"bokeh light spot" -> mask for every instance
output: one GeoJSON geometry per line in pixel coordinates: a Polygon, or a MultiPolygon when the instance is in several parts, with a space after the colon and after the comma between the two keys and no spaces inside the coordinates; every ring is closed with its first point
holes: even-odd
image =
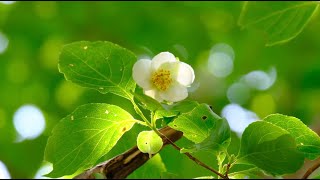
{"type": "Polygon", "coordinates": [[[8,38],[2,33],[0,31],[0,54],[4,53],[6,50],[8,46],[9,42],[8,38]]]}
{"type": "Polygon", "coordinates": [[[14,124],[14,126],[18,133],[21,137],[20,138],[21,141],[25,139],[31,139],[29,140],[36,138],[44,131],[45,127],[45,119],[43,114],[40,109],[33,105],[23,105],[16,111],[13,118],[14,124]]]}
{"type": "Polygon", "coordinates": [[[268,73],[259,70],[253,71],[247,74],[243,77],[245,83],[250,87],[254,89],[261,90],[265,90],[271,87],[274,83],[276,79],[276,72],[275,68],[271,68],[271,69],[268,73]]]}
{"type": "Polygon", "coordinates": [[[17,1],[0,1],[0,3],[10,5],[8,4],[12,4],[16,2],[17,1]]]}
{"type": "Polygon", "coordinates": [[[235,54],[233,48],[229,45],[225,43],[219,43],[217,44],[216,44],[212,47],[210,51],[212,55],[213,54],[219,52],[221,52],[227,55],[229,55],[232,60],[234,60],[235,56],[235,54]]]}
{"type": "Polygon", "coordinates": [[[4,163],[0,161],[0,179],[11,179],[10,175],[7,168],[4,163]]]}
{"type": "Polygon", "coordinates": [[[249,73],[245,76],[245,82],[252,88],[260,90],[265,90],[269,87],[270,81],[268,76],[265,72],[261,71],[253,71],[249,73]]]}
{"type": "Polygon", "coordinates": [[[236,132],[236,134],[240,137],[247,126],[253,122],[257,121],[259,118],[255,113],[244,108],[237,104],[229,104],[225,106],[222,111],[221,116],[227,119],[228,122],[232,131],[236,132]]]}
{"type": "Polygon", "coordinates": [[[217,77],[225,77],[232,73],[233,67],[233,61],[230,56],[224,53],[220,52],[216,52],[216,53],[211,54],[208,60],[208,69],[210,73],[217,77]]]}

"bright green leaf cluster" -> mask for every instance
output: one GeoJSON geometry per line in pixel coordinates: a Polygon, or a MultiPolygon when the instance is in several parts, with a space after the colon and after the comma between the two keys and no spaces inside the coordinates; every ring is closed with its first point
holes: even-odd
{"type": "Polygon", "coordinates": [[[272,114],[274,115],[267,116],[264,120],[264,121],[269,122],[289,132],[295,140],[296,141],[298,150],[304,153],[306,158],[313,160],[319,157],[320,153],[320,139],[318,135],[297,118],[283,115],[279,114],[272,114]]]}
{"type": "MultiPolygon", "coordinates": [[[[110,42],[97,42],[79,41],[64,46],[60,55],[59,66],[60,71],[65,75],[66,79],[85,87],[93,88],[102,93],[113,93],[129,100],[142,120],[137,120],[125,110],[117,106],[109,104],[87,104],[81,106],[60,121],[53,130],[46,147],[45,154],[45,159],[53,164],[53,171],[47,176],[54,177],[59,177],[72,174],[80,170],[92,167],[99,159],[105,155],[115,146],[124,133],[130,130],[135,123],[148,126],[150,130],[140,132],[137,137],[137,146],[141,152],[148,153],[150,157],[160,151],[163,145],[163,141],[158,130],[156,121],[162,120],[162,124],[182,132],[184,137],[191,141],[190,145],[181,149],[180,153],[192,153],[202,151],[209,151],[218,158],[219,173],[227,173],[226,164],[230,167],[242,163],[249,164],[250,168],[237,172],[230,173],[230,177],[242,177],[246,175],[255,174],[261,170],[275,176],[296,172],[302,165],[305,158],[313,160],[320,156],[320,137],[297,118],[278,114],[269,115],[261,121],[254,122],[247,127],[242,135],[241,146],[238,156],[227,153],[231,140],[231,131],[227,120],[214,113],[209,105],[194,101],[186,100],[170,105],[161,103],[135,90],[136,85],[131,76],[133,65],[137,57],[130,51],[110,42]],[[137,99],[139,106],[151,113],[149,120],[134,101],[137,99]],[[227,158],[227,164],[224,163],[227,158]]],[[[290,13],[298,7],[309,8],[304,10],[300,9],[295,11],[296,15],[303,14],[300,19],[301,23],[305,21],[315,7],[306,3],[295,6],[291,3],[281,3],[282,6],[277,7],[277,11],[267,17],[263,17],[268,10],[261,11],[261,19],[256,20],[248,14],[243,14],[240,22],[252,25],[265,21],[269,22],[269,18],[274,18],[280,14],[282,18],[289,17],[290,13]]],[[[153,167],[158,171],[154,174],[165,174],[166,169],[160,157],[157,158],[145,168],[149,169],[153,167]]],[[[272,42],[276,42],[283,37],[282,30],[272,34],[272,42]]],[[[259,5],[250,3],[244,8],[251,8],[259,5]]],[[[267,25],[272,29],[275,24],[267,25]]],[[[97,179],[102,175],[96,174],[97,179]]]]}
{"type": "Polygon", "coordinates": [[[304,124],[298,119],[294,117],[277,114],[272,114],[263,119],[263,121],[254,122],[246,128],[242,136],[240,154],[238,162],[248,162],[253,164],[272,175],[282,175],[296,172],[302,165],[305,157],[311,159],[319,158],[320,139],[318,135],[304,124]]]}
{"type": "Polygon", "coordinates": [[[270,123],[263,121],[259,121],[251,124],[246,128],[242,136],[240,154],[238,161],[242,161],[251,163],[273,175],[281,175],[294,172],[298,170],[302,165],[304,159],[303,154],[298,151],[296,145],[294,138],[286,131],[270,123]]]}

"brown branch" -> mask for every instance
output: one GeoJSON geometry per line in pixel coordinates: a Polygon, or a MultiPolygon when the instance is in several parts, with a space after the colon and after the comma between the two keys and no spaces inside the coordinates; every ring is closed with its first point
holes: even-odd
{"type": "MultiPolygon", "coordinates": [[[[94,173],[101,173],[105,178],[110,179],[123,179],[125,178],[131,173],[137,169],[149,160],[149,154],[145,153],[143,153],[135,146],[129,150],[113,158],[94,167],[88,170],[87,170],[81,174],[73,178],[76,179],[95,179],[94,173]]],[[[167,126],[167,127],[158,130],[168,138],[163,138],[164,145],[163,147],[168,144],[170,144],[169,141],[174,142],[181,138],[182,136],[182,132],[174,130],[167,126]]]]}
{"type": "Polygon", "coordinates": [[[318,161],[312,166],[308,169],[301,179],[307,179],[309,176],[310,175],[318,168],[320,167],[320,159],[318,159],[318,161]]]}

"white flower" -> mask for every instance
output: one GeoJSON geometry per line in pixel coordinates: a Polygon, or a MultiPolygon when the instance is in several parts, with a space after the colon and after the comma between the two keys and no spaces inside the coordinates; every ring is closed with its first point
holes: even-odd
{"type": "Polygon", "coordinates": [[[133,78],[139,86],[143,88],[145,94],[155,99],[160,102],[164,101],[175,102],[180,101],[186,98],[188,95],[187,87],[193,83],[195,77],[193,68],[189,65],[176,59],[174,55],[169,52],[162,52],[157,55],[151,60],[147,59],[141,59],[136,62],[133,67],[133,78]]]}

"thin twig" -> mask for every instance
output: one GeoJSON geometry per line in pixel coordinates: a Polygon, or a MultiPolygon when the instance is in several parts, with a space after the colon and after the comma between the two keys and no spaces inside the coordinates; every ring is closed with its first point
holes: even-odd
{"type": "Polygon", "coordinates": [[[310,175],[318,168],[320,167],[320,159],[318,159],[318,160],[313,166],[308,169],[301,179],[307,179],[309,176],[310,175]]]}
{"type": "Polygon", "coordinates": [[[226,169],[225,175],[226,179],[229,179],[228,175],[231,164],[229,163],[228,162],[226,169]]]}
{"type": "MultiPolygon", "coordinates": [[[[190,159],[195,162],[199,165],[207,169],[216,174],[222,178],[225,179],[229,179],[228,176],[225,176],[209,166],[205,164],[196,158],[194,157],[189,153],[184,153],[185,155],[189,157],[189,159],[190,159]]],[[[177,145],[164,135],[164,134],[161,133],[159,134],[168,140],[168,144],[169,142],[174,148],[180,152],[181,148],[177,146],[177,145]]]]}

